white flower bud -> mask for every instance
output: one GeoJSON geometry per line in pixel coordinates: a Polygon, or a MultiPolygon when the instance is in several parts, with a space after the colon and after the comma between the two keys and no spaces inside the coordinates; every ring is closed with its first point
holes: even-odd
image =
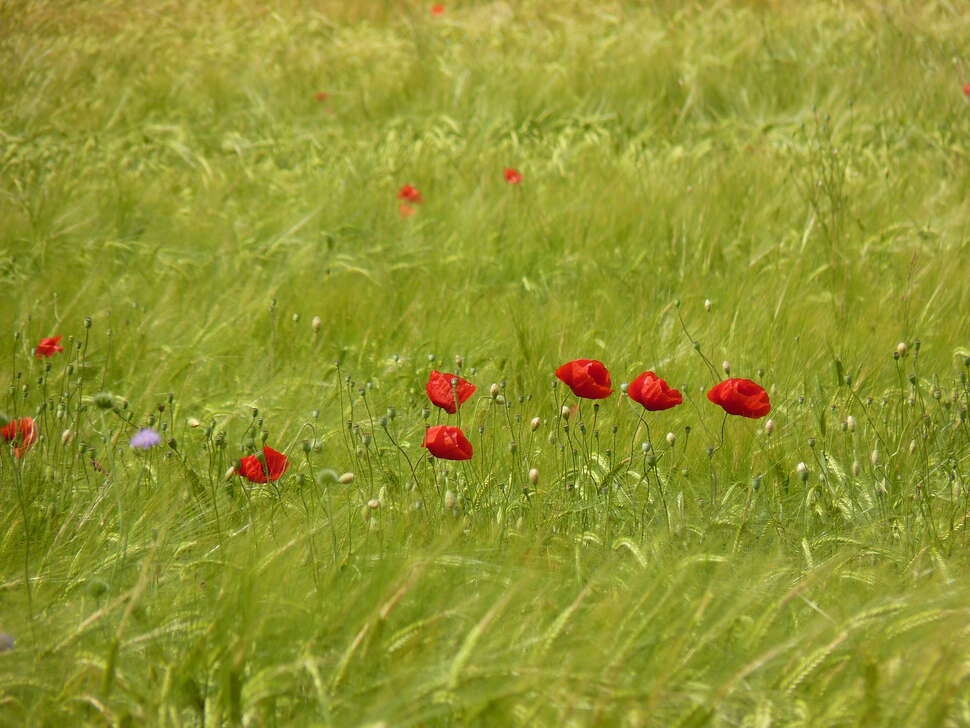
{"type": "Polygon", "coordinates": [[[770,435],[775,429],[775,421],[772,419],[767,419],[764,424],[764,431],[770,435]]]}
{"type": "Polygon", "coordinates": [[[706,311],[710,312],[712,309],[712,301],[709,299],[705,299],[704,303],[704,307],[706,311]]]}
{"type": "Polygon", "coordinates": [[[537,430],[541,424],[541,419],[538,417],[533,417],[530,423],[530,427],[532,431],[537,430]]]}
{"type": "Polygon", "coordinates": [[[379,508],[381,504],[381,500],[375,498],[368,501],[367,505],[371,510],[375,510],[379,508]]]}
{"type": "Polygon", "coordinates": [[[900,357],[906,356],[908,352],[908,345],[904,342],[899,342],[896,347],[896,351],[900,357]]]}
{"type": "Polygon", "coordinates": [[[563,419],[568,420],[572,413],[571,409],[567,406],[563,404],[561,411],[561,415],[563,419]]]}
{"type": "Polygon", "coordinates": [[[672,432],[668,432],[666,435],[666,440],[669,446],[674,447],[676,440],[676,435],[672,432]]]}
{"type": "Polygon", "coordinates": [[[725,374],[730,375],[731,367],[729,362],[725,360],[725,361],[722,362],[722,368],[725,373],[725,374]]]}
{"type": "Polygon", "coordinates": [[[314,316],[311,322],[311,326],[314,333],[318,333],[322,325],[322,319],[318,316],[314,316]]]}
{"type": "Polygon", "coordinates": [[[201,422],[196,418],[188,418],[187,423],[189,427],[193,428],[197,428],[201,426],[201,422]]]}
{"type": "Polygon", "coordinates": [[[500,391],[500,386],[496,383],[492,383],[489,390],[490,395],[493,399],[498,397],[500,391]]]}
{"type": "Polygon", "coordinates": [[[538,483],[539,477],[539,471],[535,468],[531,468],[528,474],[529,480],[534,486],[538,483]]]}
{"type": "Polygon", "coordinates": [[[856,432],[857,422],[853,415],[849,415],[846,419],[846,427],[849,432],[856,432]]]}
{"type": "Polygon", "coordinates": [[[870,461],[874,466],[879,464],[880,459],[880,454],[878,449],[873,449],[870,456],[870,461]]]}
{"type": "Polygon", "coordinates": [[[73,432],[69,429],[65,429],[62,434],[62,443],[67,444],[71,442],[73,438],[73,432]]]}
{"type": "Polygon", "coordinates": [[[349,484],[353,482],[355,477],[354,472],[346,472],[338,477],[338,483],[343,484],[349,484]]]}

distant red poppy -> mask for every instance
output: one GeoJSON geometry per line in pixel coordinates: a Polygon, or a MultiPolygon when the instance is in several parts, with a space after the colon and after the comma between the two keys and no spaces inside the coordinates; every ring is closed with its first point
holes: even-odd
{"type": "Polygon", "coordinates": [[[418,204],[424,201],[421,194],[417,189],[410,185],[404,185],[397,195],[398,199],[404,200],[411,203],[418,204]]]}
{"type": "Polygon", "coordinates": [[[322,91],[318,91],[314,96],[315,100],[319,102],[326,101],[329,97],[329,93],[322,91]]]}
{"type": "Polygon", "coordinates": [[[33,418],[27,417],[12,420],[0,430],[0,435],[7,441],[11,443],[15,457],[22,458],[26,452],[37,440],[37,433],[35,423],[33,418]]]}
{"type": "Polygon", "coordinates": [[[443,409],[450,414],[456,413],[458,407],[471,397],[476,390],[476,386],[470,382],[454,374],[444,373],[434,370],[430,375],[426,387],[427,394],[432,403],[443,409]],[[453,389],[452,381],[456,382],[453,389]]]}
{"type": "Polygon", "coordinates": [[[406,203],[400,203],[399,210],[400,216],[404,219],[408,218],[414,215],[417,211],[417,209],[406,203]]]}
{"type": "Polygon", "coordinates": [[[963,88],[963,92],[966,97],[970,98],[970,83],[966,83],[963,88]]]}
{"type": "Polygon", "coordinates": [[[581,359],[568,362],[557,369],[556,376],[568,386],[574,394],[580,397],[591,399],[604,399],[612,393],[610,374],[604,365],[597,360],[581,359]]]}
{"type": "Polygon", "coordinates": [[[504,177],[506,181],[510,184],[519,184],[523,180],[523,176],[520,172],[515,169],[511,168],[506,168],[504,171],[504,177]]]}
{"type": "Polygon", "coordinates": [[[473,448],[460,428],[443,425],[439,425],[428,428],[422,446],[428,449],[433,456],[440,459],[453,460],[467,460],[472,458],[473,448]]]}
{"type": "Polygon", "coordinates": [[[628,386],[627,391],[628,396],[649,411],[662,411],[682,404],[683,399],[680,391],[670,388],[666,381],[649,370],[641,374],[628,386]]]}
{"type": "Polygon", "coordinates": [[[444,14],[445,10],[444,6],[441,4],[435,4],[431,6],[431,13],[434,15],[439,16],[444,14]]]}
{"type": "Polygon", "coordinates": [[[759,385],[752,380],[740,378],[731,378],[721,382],[708,391],[707,396],[711,402],[722,407],[727,413],[755,419],[763,417],[770,412],[771,406],[767,392],[759,385]]]}
{"type": "Polygon", "coordinates": [[[42,338],[39,344],[35,349],[34,354],[36,358],[50,357],[57,353],[63,352],[64,348],[58,344],[62,338],[62,336],[47,338],[42,338]]]}
{"type": "Polygon", "coordinates": [[[264,446],[262,456],[263,463],[258,455],[253,455],[242,457],[235,469],[236,474],[240,475],[252,482],[259,483],[278,480],[288,468],[288,458],[283,454],[274,450],[268,446],[264,446]]]}

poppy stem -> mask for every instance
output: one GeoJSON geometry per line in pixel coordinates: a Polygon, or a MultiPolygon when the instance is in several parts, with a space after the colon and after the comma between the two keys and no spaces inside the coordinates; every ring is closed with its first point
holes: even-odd
{"type": "Polygon", "coordinates": [[[715,383],[720,381],[720,377],[715,366],[713,364],[702,351],[700,342],[694,339],[687,328],[679,306],[679,304],[676,308],[679,321],[686,336],[691,343],[693,348],[703,360],[712,373],[715,383]]]}

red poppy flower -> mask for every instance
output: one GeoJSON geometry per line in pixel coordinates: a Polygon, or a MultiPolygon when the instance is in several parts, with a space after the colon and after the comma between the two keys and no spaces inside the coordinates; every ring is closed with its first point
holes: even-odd
{"type": "Polygon", "coordinates": [[[435,458],[453,460],[467,460],[472,458],[473,448],[460,428],[443,425],[439,425],[428,428],[422,446],[428,449],[435,458]]]}
{"type": "Polygon", "coordinates": [[[658,377],[652,371],[646,371],[641,374],[628,386],[627,391],[628,396],[649,411],[659,411],[669,409],[683,403],[683,399],[680,391],[670,388],[666,381],[658,377]]]}
{"type": "Polygon", "coordinates": [[[612,393],[610,374],[604,365],[599,361],[587,359],[581,359],[568,362],[557,369],[556,376],[570,388],[575,395],[590,399],[604,399],[612,393]]]}
{"type": "Polygon", "coordinates": [[[326,101],[329,97],[329,93],[322,91],[318,91],[313,97],[319,102],[326,101]]]}
{"type": "Polygon", "coordinates": [[[252,482],[259,483],[278,480],[288,468],[288,458],[283,454],[274,450],[268,446],[264,446],[262,456],[263,463],[258,455],[252,455],[241,458],[235,469],[236,474],[240,475],[252,482]]]}
{"type": "Polygon", "coordinates": [[[966,83],[968,84],[964,85],[963,90],[964,95],[970,98],[970,83],[966,83]]]}
{"type": "Polygon", "coordinates": [[[47,338],[42,338],[34,353],[35,357],[39,358],[44,357],[50,357],[57,353],[63,352],[64,348],[58,344],[63,337],[61,336],[47,338]]]}
{"type": "Polygon", "coordinates": [[[410,185],[404,185],[397,195],[398,199],[404,200],[411,203],[418,204],[424,201],[421,193],[417,189],[410,185]]]}
{"type": "Polygon", "coordinates": [[[710,401],[722,407],[727,413],[757,419],[766,415],[772,410],[767,392],[759,385],[752,380],[740,378],[731,378],[721,382],[708,391],[707,396],[710,401]]]}
{"type": "Polygon", "coordinates": [[[37,432],[33,418],[25,417],[24,418],[12,420],[0,430],[0,434],[6,441],[11,442],[15,457],[22,458],[26,452],[37,440],[37,432]]]}
{"type": "Polygon", "coordinates": [[[456,413],[458,407],[471,397],[476,390],[476,386],[464,379],[453,374],[445,373],[434,370],[430,375],[426,388],[427,394],[432,403],[443,409],[450,414],[456,413]],[[457,381],[453,389],[452,381],[457,381]]]}
{"type": "Polygon", "coordinates": [[[510,184],[518,184],[523,180],[523,176],[520,172],[515,169],[511,168],[506,168],[504,171],[504,177],[506,181],[510,184]]]}
{"type": "Polygon", "coordinates": [[[436,4],[431,6],[431,14],[439,16],[444,14],[445,10],[444,6],[440,4],[436,4]]]}
{"type": "Polygon", "coordinates": [[[418,211],[413,207],[405,203],[400,203],[399,209],[400,215],[402,219],[406,219],[414,215],[418,211]]]}

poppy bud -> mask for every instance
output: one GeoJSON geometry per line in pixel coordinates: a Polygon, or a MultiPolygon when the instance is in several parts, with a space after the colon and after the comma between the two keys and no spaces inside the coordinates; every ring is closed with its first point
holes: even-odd
{"type": "Polygon", "coordinates": [[[539,471],[535,468],[531,468],[528,474],[529,481],[534,485],[538,484],[539,476],[539,471]]]}
{"type": "Polygon", "coordinates": [[[464,364],[464,360],[462,356],[460,355],[455,355],[454,359],[456,367],[460,369],[461,368],[462,368],[464,364]]]}
{"type": "Polygon", "coordinates": [[[311,326],[314,333],[318,333],[322,325],[322,319],[318,316],[314,316],[311,322],[311,326]]]}
{"type": "Polygon", "coordinates": [[[354,472],[345,472],[337,478],[337,482],[341,484],[349,484],[353,482],[355,477],[354,472]]]}
{"type": "Polygon", "coordinates": [[[799,462],[796,467],[796,472],[803,483],[808,481],[809,476],[809,471],[807,465],[803,462],[799,462]]]}
{"type": "Polygon", "coordinates": [[[880,455],[878,447],[871,452],[870,459],[871,464],[874,466],[878,464],[880,460],[880,455]]]}
{"type": "Polygon", "coordinates": [[[493,383],[490,387],[490,395],[493,399],[497,398],[500,392],[500,388],[497,383],[493,383]]]}
{"type": "Polygon", "coordinates": [[[651,468],[655,467],[657,461],[657,457],[651,454],[647,456],[645,462],[646,462],[646,466],[651,468]]]}
{"type": "Polygon", "coordinates": [[[367,504],[368,508],[372,510],[377,510],[381,504],[380,500],[375,498],[376,499],[370,499],[367,504]]]}
{"type": "Polygon", "coordinates": [[[905,342],[901,342],[897,344],[896,351],[899,357],[905,357],[908,352],[908,347],[905,342]]]}
{"type": "Polygon", "coordinates": [[[704,307],[706,311],[710,312],[712,309],[712,305],[713,307],[712,301],[709,299],[705,299],[704,303],[704,307]]]}
{"type": "Polygon", "coordinates": [[[108,409],[112,408],[114,404],[114,400],[111,394],[104,392],[93,395],[93,401],[96,406],[101,409],[108,409]]]}
{"type": "Polygon", "coordinates": [[[808,441],[808,446],[813,449],[815,448],[816,444],[816,439],[813,437],[809,437],[807,443],[808,441]]]}
{"type": "Polygon", "coordinates": [[[541,419],[538,417],[533,417],[530,423],[530,427],[533,432],[538,429],[541,423],[541,419]]]}
{"type": "Polygon", "coordinates": [[[666,440],[669,446],[674,447],[676,440],[676,435],[672,432],[668,432],[666,436],[666,440]]]}
{"type": "Polygon", "coordinates": [[[561,416],[563,419],[568,421],[572,413],[572,409],[565,405],[563,405],[561,409],[561,416]]]}
{"type": "Polygon", "coordinates": [[[775,427],[775,423],[773,419],[768,419],[764,425],[764,429],[766,433],[770,435],[774,431],[775,427]]]}
{"type": "Polygon", "coordinates": [[[647,454],[652,451],[652,446],[650,442],[645,442],[641,444],[642,453],[647,454]]]}
{"type": "Polygon", "coordinates": [[[201,423],[198,419],[194,418],[188,418],[187,422],[188,426],[192,428],[196,428],[200,427],[201,423]]]}
{"type": "Polygon", "coordinates": [[[93,322],[91,317],[90,316],[86,316],[84,320],[84,326],[86,329],[90,329],[92,325],[93,322]]]}
{"type": "Polygon", "coordinates": [[[850,414],[846,419],[845,423],[846,427],[849,432],[855,432],[857,425],[856,419],[850,414]]]}
{"type": "Polygon", "coordinates": [[[729,362],[725,360],[725,361],[722,362],[722,368],[725,373],[729,376],[730,376],[730,372],[731,368],[729,362]]]}

